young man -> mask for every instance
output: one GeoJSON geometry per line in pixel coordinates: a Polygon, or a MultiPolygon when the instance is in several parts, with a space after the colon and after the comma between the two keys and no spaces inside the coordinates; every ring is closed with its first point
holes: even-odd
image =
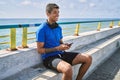
{"type": "Polygon", "coordinates": [[[51,3],[46,6],[46,14],[48,18],[46,22],[42,23],[39,27],[39,28],[36,33],[37,45],[37,49],[40,54],[41,54],[43,61],[44,65],[48,68],[55,70],[57,70],[59,72],[63,73],[62,80],[72,80],[72,73],[73,75],[72,69],[72,65],[81,64],[82,64],[78,72],[78,76],[77,76],[76,80],[82,80],[82,78],[90,66],[91,64],[92,59],[90,55],[86,54],[82,54],[71,52],[66,52],[64,51],[70,48],[70,44],[64,44],[62,40],[63,36],[62,35],[62,31],[61,27],[55,22],[58,20],[59,14],[59,6],[53,3],[51,3]]]}

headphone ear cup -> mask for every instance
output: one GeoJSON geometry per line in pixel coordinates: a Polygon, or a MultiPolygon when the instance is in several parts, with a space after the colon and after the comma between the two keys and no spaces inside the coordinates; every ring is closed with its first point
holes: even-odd
{"type": "Polygon", "coordinates": [[[58,26],[59,25],[55,22],[56,23],[53,23],[54,28],[57,28],[58,26]]]}
{"type": "Polygon", "coordinates": [[[51,29],[57,28],[58,26],[58,24],[56,22],[51,24],[49,22],[48,25],[49,25],[51,29]]]}

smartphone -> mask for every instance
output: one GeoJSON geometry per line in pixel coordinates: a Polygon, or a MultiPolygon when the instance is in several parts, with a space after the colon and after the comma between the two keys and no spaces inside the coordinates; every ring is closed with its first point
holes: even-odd
{"type": "Polygon", "coordinates": [[[70,46],[74,43],[69,43],[68,46],[70,46]]]}

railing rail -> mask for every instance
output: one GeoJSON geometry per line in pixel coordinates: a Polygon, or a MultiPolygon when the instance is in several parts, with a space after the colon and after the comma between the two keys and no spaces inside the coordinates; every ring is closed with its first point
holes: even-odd
{"type": "MultiPolygon", "coordinates": [[[[28,32],[27,28],[30,27],[36,27],[40,25],[41,25],[41,23],[37,23],[35,24],[22,24],[8,25],[0,25],[0,29],[10,29],[10,35],[0,35],[0,39],[8,37],[10,37],[10,41],[8,42],[0,42],[0,44],[10,44],[10,50],[17,50],[16,45],[16,28],[23,28],[22,31],[23,31],[22,34],[22,46],[23,48],[27,48],[28,47],[27,42],[28,40],[32,40],[36,38],[28,38],[28,35],[33,34],[35,34],[35,32],[28,32]]],[[[85,23],[93,23],[98,22],[97,31],[100,31],[102,22],[110,22],[110,23],[109,27],[112,28],[113,28],[114,24],[114,21],[119,21],[118,24],[119,27],[120,25],[120,19],[111,19],[107,20],[97,20],[83,21],[69,22],[59,22],[57,23],[61,25],[70,24],[78,24],[76,26],[74,35],[79,36],[79,32],[80,24],[85,23]]]]}
{"type": "MultiPolygon", "coordinates": [[[[16,24],[12,25],[14,24],[10,25],[0,25],[0,29],[5,29],[12,28],[16,28],[29,27],[36,27],[42,24],[40,23],[36,23],[34,24],[16,24]]],[[[57,23],[61,25],[64,24],[71,24],[84,23],[88,23],[101,22],[105,22],[116,21],[120,21],[120,19],[112,19],[110,20],[94,20],[86,21],[82,21],[68,22],[59,22],[57,23]]]]}

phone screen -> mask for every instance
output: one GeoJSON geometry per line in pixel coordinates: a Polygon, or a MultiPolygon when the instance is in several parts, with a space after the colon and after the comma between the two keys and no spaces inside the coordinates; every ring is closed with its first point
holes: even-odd
{"type": "Polygon", "coordinates": [[[70,46],[74,43],[69,43],[68,46],[70,46]]]}

